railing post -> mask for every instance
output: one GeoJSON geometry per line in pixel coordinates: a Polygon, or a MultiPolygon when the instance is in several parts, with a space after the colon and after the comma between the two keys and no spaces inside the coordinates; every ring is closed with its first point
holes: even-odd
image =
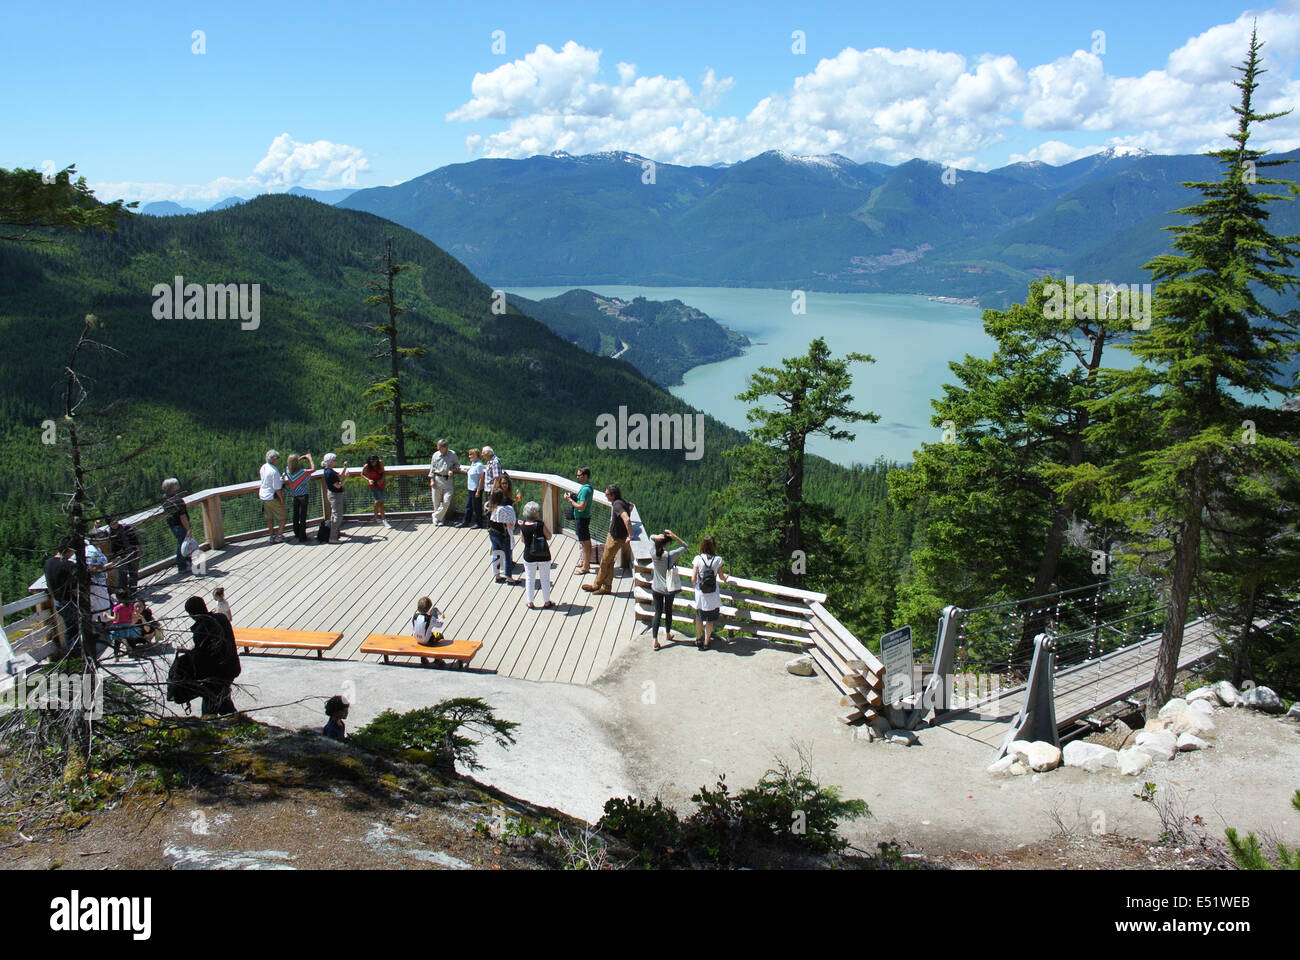
{"type": "Polygon", "coordinates": [[[1055,639],[1044,633],[1035,638],[1035,648],[1029,680],[1025,688],[1025,698],[1020,711],[1002,744],[998,757],[1005,755],[1011,742],[1018,740],[1048,742],[1059,748],[1060,744],[1054,701],[1055,639]]]}
{"type": "Polygon", "coordinates": [[[211,496],[202,501],[202,512],[206,537],[211,549],[224,547],[226,543],[221,506],[221,498],[217,496],[211,496]]]}
{"type": "Polygon", "coordinates": [[[560,507],[560,493],[559,488],[545,480],[542,484],[542,506],[543,521],[547,528],[554,534],[560,533],[563,529],[562,514],[560,507]]]}
{"type": "Polygon", "coordinates": [[[908,719],[909,730],[927,713],[933,709],[937,720],[940,710],[946,710],[950,707],[956,641],[958,628],[965,611],[953,604],[945,607],[939,619],[934,655],[933,672],[916,709],[908,719]]]}

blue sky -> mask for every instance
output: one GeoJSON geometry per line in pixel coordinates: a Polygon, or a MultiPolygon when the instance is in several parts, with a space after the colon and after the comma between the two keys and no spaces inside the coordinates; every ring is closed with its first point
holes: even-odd
{"type": "MultiPolygon", "coordinates": [[[[55,8],[10,4],[0,36],[0,167],[77,164],[102,196],[176,200],[199,208],[223,196],[307,186],[369,186],[400,182],[440,166],[477,157],[625,148],[668,162],[732,162],[771,148],[896,163],[913,155],[982,170],[1023,158],[1062,162],[1107,145],[1183,153],[1211,146],[1227,124],[1232,63],[1241,60],[1243,15],[1259,15],[1272,71],[1264,92],[1271,104],[1300,102],[1300,6],[1291,1],[1255,8],[1208,0],[1183,0],[1175,5],[1141,2],[1015,3],[597,3],[547,4],[321,3],[61,3],[55,8]],[[806,36],[806,54],[791,51],[796,29],[806,36]],[[493,53],[493,31],[504,31],[505,54],[493,53]],[[205,54],[194,54],[194,30],[204,30],[205,54]]],[[[1300,122],[1288,117],[1269,131],[1278,150],[1300,146],[1300,122]]]]}

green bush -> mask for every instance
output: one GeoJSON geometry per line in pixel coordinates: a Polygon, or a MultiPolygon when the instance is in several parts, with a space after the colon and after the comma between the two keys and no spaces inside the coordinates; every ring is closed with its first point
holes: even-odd
{"type": "MultiPolygon", "coordinates": [[[[1265,856],[1254,833],[1249,833],[1245,841],[1240,840],[1235,828],[1227,828],[1226,835],[1230,852],[1239,869],[1247,870],[1300,869],[1300,849],[1289,850],[1282,844],[1278,844],[1276,852],[1276,867],[1265,856]]],[[[1300,790],[1296,790],[1291,801],[1293,807],[1300,812],[1300,790]]]]}
{"type": "Polygon", "coordinates": [[[490,706],[478,698],[452,698],[427,707],[400,713],[387,709],[348,739],[355,745],[378,754],[394,756],[429,755],[434,765],[450,769],[458,762],[472,770],[482,769],[476,758],[476,747],[482,743],[463,732],[466,728],[487,733],[498,745],[505,746],[516,743],[512,732],[520,724],[495,717],[490,706]]]}

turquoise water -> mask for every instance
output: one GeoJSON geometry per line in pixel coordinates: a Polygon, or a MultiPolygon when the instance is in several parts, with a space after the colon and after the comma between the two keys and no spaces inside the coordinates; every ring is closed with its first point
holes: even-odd
{"type": "MultiPolygon", "coordinates": [[[[967,353],[989,356],[994,346],[981,327],[981,311],[974,307],[931,302],[921,296],[808,293],[804,316],[792,315],[790,291],[759,289],[590,285],[592,292],[629,299],[639,295],[656,300],[680,299],[757,342],[742,356],[688,370],[682,385],[672,388],[671,393],[733,427],[747,429],[746,405],[734,398],[747,387],[749,376],[761,366],[780,366],[781,359],[805,353],[811,340],[821,335],[835,356],[854,351],[874,356],[876,363],[854,365],[852,393],[859,411],[879,414],[880,422],[854,424],[855,440],[832,442],[820,437],[810,443],[810,451],[844,464],[870,463],[879,458],[907,463],[920,442],[938,442],[941,430],[930,425],[930,400],[940,394],[943,383],[953,380],[947,364],[967,353]]],[[[558,295],[573,287],[507,288],[508,292],[535,299],[558,295]]]]}

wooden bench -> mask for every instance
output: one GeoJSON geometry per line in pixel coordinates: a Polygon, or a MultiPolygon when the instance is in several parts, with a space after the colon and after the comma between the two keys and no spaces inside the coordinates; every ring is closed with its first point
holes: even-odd
{"type": "Polygon", "coordinates": [[[249,651],[268,649],[315,650],[318,658],[323,658],[323,652],[332,649],[342,638],[342,632],[317,632],[280,629],[246,628],[234,628],[235,643],[239,648],[249,651]]]}
{"type": "Polygon", "coordinates": [[[389,663],[389,656],[419,656],[426,665],[430,659],[456,661],[459,668],[464,669],[483,644],[479,641],[457,640],[444,640],[433,646],[422,645],[411,635],[369,634],[360,646],[360,653],[382,655],[384,663],[389,663]]]}

